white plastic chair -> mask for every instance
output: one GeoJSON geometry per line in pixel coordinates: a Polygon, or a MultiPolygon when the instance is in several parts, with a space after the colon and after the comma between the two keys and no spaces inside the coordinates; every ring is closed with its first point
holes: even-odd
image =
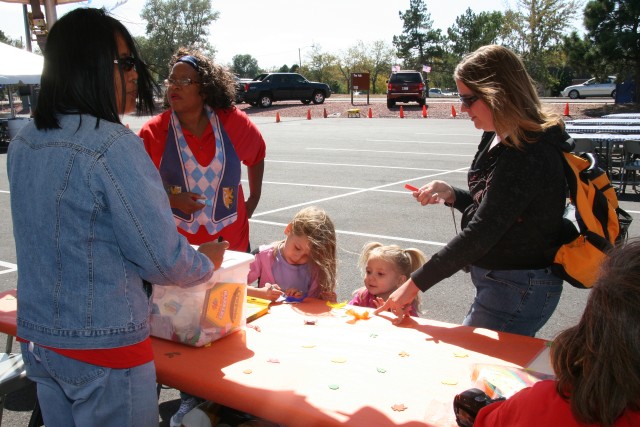
{"type": "Polygon", "coordinates": [[[636,172],[640,170],[640,140],[628,140],[623,142],[623,160],[620,166],[620,174],[621,178],[620,183],[620,190],[621,194],[624,194],[626,187],[629,173],[632,172],[634,178],[632,184],[635,189],[637,183],[636,178],[636,172]]]}
{"type": "Polygon", "coordinates": [[[0,427],[2,422],[2,417],[6,395],[29,385],[32,382],[27,378],[25,369],[21,354],[17,353],[12,353],[13,337],[7,335],[7,341],[4,353],[0,353],[0,427]]]}

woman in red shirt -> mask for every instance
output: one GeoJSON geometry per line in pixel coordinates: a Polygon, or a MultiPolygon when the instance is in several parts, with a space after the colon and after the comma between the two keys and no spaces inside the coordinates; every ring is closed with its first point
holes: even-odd
{"type": "Polygon", "coordinates": [[[163,82],[167,88],[165,101],[169,109],[144,124],[139,135],[143,139],[146,150],[159,171],[168,194],[178,231],[187,237],[191,244],[200,244],[215,240],[221,235],[230,243],[229,249],[244,252],[249,250],[249,219],[258,205],[261,194],[266,144],[261,134],[245,113],[235,107],[235,81],[232,74],[196,50],[180,48],[170,61],[170,76],[163,82]],[[246,201],[240,180],[242,163],[246,166],[250,194],[246,201]]]}

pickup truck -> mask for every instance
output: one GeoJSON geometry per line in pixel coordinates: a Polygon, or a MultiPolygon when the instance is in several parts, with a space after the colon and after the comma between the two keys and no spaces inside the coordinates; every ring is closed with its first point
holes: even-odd
{"type": "Polygon", "coordinates": [[[299,100],[304,104],[308,104],[312,102],[315,104],[322,104],[331,94],[331,89],[327,84],[309,81],[301,75],[296,73],[269,73],[261,79],[245,83],[244,90],[244,101],[254,106],[258,105],[262,108],[270,107],[274,101],[291,100],[299,100]]]}

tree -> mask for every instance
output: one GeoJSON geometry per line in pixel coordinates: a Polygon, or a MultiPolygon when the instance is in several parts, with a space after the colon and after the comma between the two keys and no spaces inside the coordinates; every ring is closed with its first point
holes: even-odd
{"type": "Polygon", "coordinates": [[[337,62],[337,58],[333,55],[323,52],[321,46],[317,44],[311,45],[311,52],[308,56],[310,62],[303,67],[308,75],[305,76],[310,80],[328,83],[329,80],[330,70],[337,62]]]}
{"type": "Polygon", "coordinates": [[[499,44],[503,37],[504,15],[500,12],[496,11],[492,12],[482,12],[476,15],[469,7],[464,14],[457,17],[455,23],[447,30],[451,53],[455,54],[460,58],[465,54],[472,52],[482,46],[492,44],[499,44]]]}
{"type": "Polygon", "coordinates": [[[259,70],[257,59],[248,54],[240,54],[238,55],[234,55],[232,59],[231,70],[233,72],[237,75],[242,78],[252,78],[260,73],[260,68],[259,70]]]}
{"type": "Polygon", "coordinates": [[[403,21],[403,34],[393,37],[393,44],[397,50],[397,56],[404,60],[405,68],[417,69],[421,69],[422,65],[430,62],[434,56],[439,56],[442,50],[440,45],[444,41],[440,29],[432,29],[433,23],[424,0],[410,0],[410,8],[404,12],[400,11],[399,16],[403,21]]]}
{"type": "Polygon", "coordinates": [[[278,71],[279,72],[292,72],[288,65],[284,64],[283,67],[282,65],[278,71]]]}
{"type": "Polygon", "coordinates": [[[377,82],[379,77],[382,75],[384,80],[389,75],[395,55],[392,47],[386,42],[379,40],[380,41],[375,41],[367,48],[367,52],[371,52],[369,54],[370,69],[369,69],[371,81],[371,93],[378,93],[377,82]]]}
{"type": "Polygon", "coordinates": [[[1,29],[0,31],[0,42],[17,47],[22,49],[24,47],[22,41],[18,39],[13,39],[10,37],[6,36],[6,35],[1,29]]]}
{"type": "Polygon", "coordinates": [[[617,72],[619,82],[629,74],[635,77],[635,91],[634,102],[640,103],[640,2],[636,0],[591,0],[586,6],[584,16],[584,23],[588,33],[585,37],[592,42],[594,48],[593,52],[603,61],[614,67],[617,72]]]}
{"type": "Polygon", "coordinates": [[[219,13],[211,9],[211,0],[146,0],[140,16],[147,22],[146,31],[147,37],[136,38],[144,53],[145,59],[160,81],[168,76],[168,62],[176,49],[183,46],[196,48],[208,55],[215,56],[215,51],[208,41],[208,29],[211,23],[218,19],[219,13]]]}
{"type": "Polygon", "coordinates": [[[562,50],[563,35],[575,20],[580,7],[580,0],[517,0],[517,9],[510,9],[505,12],[505,27],[511,32],[504,41],[521,55],[530,74],[542,87],[549,87],[557,83],[559,77],[551,73],[551,69],[559,69],[564,61],[564,54],[562,50]]]}

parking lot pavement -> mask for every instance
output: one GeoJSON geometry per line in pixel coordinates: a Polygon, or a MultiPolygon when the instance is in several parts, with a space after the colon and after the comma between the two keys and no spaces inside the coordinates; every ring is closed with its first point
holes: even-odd
{"type": "MultiPolygon", "coordinates": [[[[298,209],[308,205],[319,205],[327,211],[336,225],[338,237],[338,296],[340,301],[349,299],[353,290],[363,285],[356,261],[364,243],[374,240],[384,243],[396,243],[404,247],[417,247],[430,256],[437,252],[456,232],[451,211],[442,205],[420,207],[404,187],[405,182],[419,186],[433,179],[441,179],[458,186],[466,186],[466,173],[481,134],[468,120],[438,119],[412,120],[384,119],[285,119],[278,123],[268,117],[252,117],[267,141],[267,156],[261,201],[250,223],[252,247],[283,238],[284,227],[298,209]]],[[[422,295],[422,316],[441,321],[461,323],[475,295],[468,274],[459,272],[422,295]]],[[[16,287],[15,251],[12,233],[6,165],[6,154],[0,154],[0,256],[0,291],[16,287]]],[[[550,340],[561,330],[576,323],[581,314],[589,292],[566,285],[559,306],[549,322],[537,336],[550,340]]],[[[622,207],[633,215],[635,220],[630,229],[630,236],[640,236],[640,201],[635,197],[621,202],[622,207]]],[[[27,425],[28,412],[6,410],[5,415],[8,425],[27,425]],[[15,424],[8,419],[18,419],[15,424]]],[[[177,392],[165,389],[161,396],[162,407],[169,416],[176,404],[177,392]]],[[[135,132],[145,122],[145,118],[127,117],[125,121],[135,132]]],[[[459,223],[461,214],[455,212],[455,221],[459,223]]]]}

